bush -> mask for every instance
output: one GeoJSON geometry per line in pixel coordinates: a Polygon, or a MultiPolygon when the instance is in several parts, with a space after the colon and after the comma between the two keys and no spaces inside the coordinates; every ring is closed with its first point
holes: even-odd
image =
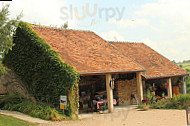
{"type": "Polygon", "coordinates": [[[185,108],[190,106],[190,94],[186,95],[182,95],[176,96],[174,94],[173,98],[162,99],[157,101],[156,103],[149,105],[152,107],[150,108],[159,109],[185,109],[185,108]]]}
{"type": "Polygon", "coordinates": [[[9,53],[4,57],[3,62],[7,67],[14,71],[21,81],[25,84],[28,91],[38,101],[50,104],[57,106],[59,105],[59,99],[60,95],[68,95],[68,105],[67,110],[69,111],[68,114],[70,117],[78,107],[77,85],[79,77],[79,75],[72,66],[68,65],[68,64],[63,62],[58,53],[51,49],[51,46],[47,44],[45,40],[40,37],[30,26],[30,24],[25,23],[21,21],[16,31],[15,37],[13,42],[15,45],[9,53]]]}
{"type": "Polygon", "coordinates": [[[53,106],[44,104],[42,103],[37,103],[39,102],[34,103],[30,100],[23,97],[17,94],[12,94],[3,97],[0,102],[0,108],[4,110],[16,111],[27,114],[33,117],[40,118],[46,120],[58,121],[67,119],[67,117],[63,115],[58,111],[53,106]]]}
{"type": "Polygon", "coordinates": [[[146,103],[142,103],[138,105],[138,108],[146,111],[147,110],[149,109],[149,105],[146,104],[146,103]]]}
{"type": "MultiPolygon", "coordinates": [[[[186,81],[187,83],[187,93],[190,94],[190,76],[188,76],[186,81]]],[[[190,69],[186,69],[186,71],[190,72],[190,69]]]]}

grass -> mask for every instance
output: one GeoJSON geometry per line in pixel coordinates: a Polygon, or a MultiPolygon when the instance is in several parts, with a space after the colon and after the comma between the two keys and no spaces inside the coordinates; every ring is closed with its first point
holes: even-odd
{"type": "Polygon", "coordinates": [[[33,126],[38,124],[36,123],[31,123],[21,120],[8,116],[2,115],[0,113],[0,126],[33,126]]]}
{"type": "Polygon", "coordinates": [[[190,63],[179,63],[176,65],[180,66],[178,65],[182,65],[182,68],[185,69],[190,69],[190,63]]]}

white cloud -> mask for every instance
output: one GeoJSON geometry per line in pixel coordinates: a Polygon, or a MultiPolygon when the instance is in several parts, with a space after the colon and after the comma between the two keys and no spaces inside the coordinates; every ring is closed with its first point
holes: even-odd
{"type": "Polygon", "coordinates": [[[60,17],[62,16],[61,10],[60,12],[61,7],[66,6],[65,1],[57,0],[14,0],[11,2],[3,2],[6,3],[10,3],[10,11],[11,17],[15,17],[22,12],[23,12],[23,16],[22,20],[27,22],[32,23],[38,24],[45,25],[61,26],[62,25],[67,21],[69,22],[69,28],[72,27],[74,27],[76,23],[77,22],[73,20],[62,20],[60,17]]]}
{"type": "Polygon", "coordinates": [[[158,2],[156,3],[149,3],[142,6],[140,10],[135,13],[136,15],[141,16],[147,16],[154,17],[158,18],[159,17],[176,24],[181,26],[182,25],[189,25],[190,19],[190,13],[189,15],[190,9],[190,0],[158,0],[158,2]]]}
{"type": "Polygon", "coordinates": [[[149,46],[155,50],[156,50],[160,49],[158,47],[158,43],[154,41],[153,41],[149,38],[145,38],[140,41],[142,42],[149,46]]]}
{"type": "Polygon", "coordinates": [[[158,0],[158,1],[154,3],[150,3],[142,5],[139,10],[135,12],[135,16],[139,17],[140,18],[145,18],[149,19],[150,23],[151,26],[155,26],[153,27],[159,30],[152,32],[152,33],[151,37],[149,34],[148,38],[153,38],[151,39],[144,39],[148,45],[150,45],[153,49],[157,50],[163,54],[171,59],[174,59],[178,61],[186,59],[190,59],[190,49],[189,51],[190,46],[189,39],[190,33],[189,28],[190,30],[190,13],[189,15],[190,9],[190,0],[158,0]]]}
{"type": "Polygon", "coordinates": [[[185,45],[189,43],[189,39],[190,33],[189,29],[182,29],[184,28],[181,29],[179,28],[174,31],[172,32],[174,32],[175,40],[175,41],[185,45]]]}
{"type": "MultiPolygon", "coordinates": [[[[177,39],[175,42],[175,40],[167,41],[163,41],[153,40],[149,38],[143,38],[145,39],[140,40],[144,43],[162,55],[171,60],[181,61],[186,60],[188,60],[190,58],[188,54],[188,50],[184,50],[184,47],[179,45],[179,43],[177,43],[177,39]]],[[[190,47],[190,43],[188,44],[187,42],[186,46],[189,47],[190,47]]]]}
{"type": "Polygon", "coordinates": [[[107,32],[103,32],[99,35],[104,39],[110,41],[125,41],[125,38],[116,31],[114,30],[112,30],[107,32]]]}
{"type": "Polygon", "coordinates": [[[121,28],[131,27],[135,27],[144,26],[149,24],[149,21],[147,19],[143,18],[138,18],[136,19],[122,19],[118,21],[114,19],[110,19],[109,22],[109,24],[114,24],[120,27],[121,28]]]}

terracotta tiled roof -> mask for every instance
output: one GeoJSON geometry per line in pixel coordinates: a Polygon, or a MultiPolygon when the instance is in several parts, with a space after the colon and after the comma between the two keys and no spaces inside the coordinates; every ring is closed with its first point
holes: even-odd
{"type": "Polygon", "coordinates": [[[93,74],[115,72],[120,72],[139,71],[143,71],[143,68],[125,56],[114,48],[107,42],[95,34],[95,33],[88,31],[71,30],[59,29],[49,27],[45,27],[33,26],[34,25],[30,26],[34,29],[34,31],[50,45],[51,45],[53,49],[59,53],[63,61],[67,63],[76,68],[77,71],[81,74],[93,74]]]}
{"type": "Polygon", "coordinates": [[[146,45],[142,43],[138,43],[120,42],[111,42],[109,43],[113,45],[117,48],[122,52],[127,55],[135,61],[144,67],[146,70],[144,77],[148,79],[153,78],[164,77],[177,76],[189,74],[187,72],[169,60],[152,49],[146,45]]]}

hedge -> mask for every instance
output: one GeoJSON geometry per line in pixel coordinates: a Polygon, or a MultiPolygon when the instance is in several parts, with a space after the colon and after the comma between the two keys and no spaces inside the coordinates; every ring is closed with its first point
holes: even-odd
{"type": "Polygon", "coordinates": [[[15,34],[13,43],[16,44],[3,59],[3,63],[9,68],[14,71],[21,81],[25,84],[28,91],[38,101],[50,104],[57,106],[59,105],[59,99],[60,95],[67,95],[70,102],[67,109],[70,116],[72,115],[76,108],[78,104],[78,97],[77,88],[78,88],[77,84],[79,79],[79,75],[73,67],[63,62],[58,53],[53,50],[50,45],[47,44],[45,40],[40,37],[30,26],[30,24],[24,22],[20,22],[15,34]]]}

